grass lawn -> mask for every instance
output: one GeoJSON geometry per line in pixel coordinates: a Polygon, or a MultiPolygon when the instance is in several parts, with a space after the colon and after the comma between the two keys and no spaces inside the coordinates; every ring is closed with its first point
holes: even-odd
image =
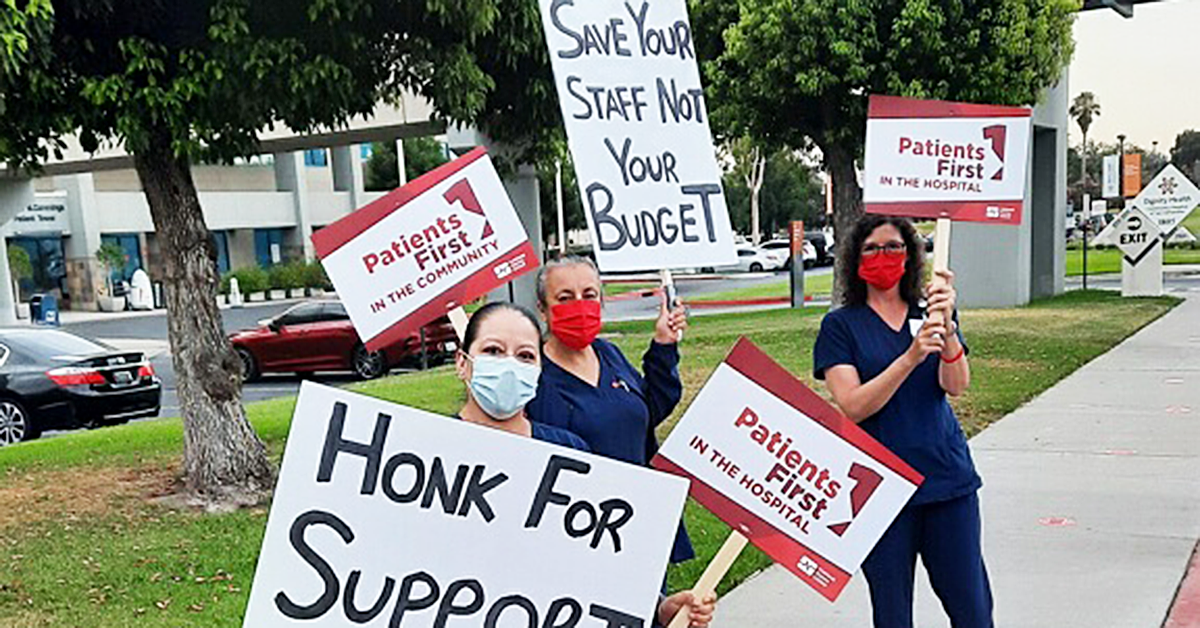
{"type": "MultiPolygon", "coordinates": [[[[1088,274],[1121,273],[1122,253],[1116,249],[1109,249],[1102,250],[1088,249],[1088,274]]],[[[1164,264],[1200,264],[1200,249],[1187,249],[1169,248],[1164,251],[1164,264]]],[[[1075,276],[1083,274],[1082,250],[1068,250],[1066,262],[1066,276],[1075,276]]]]}
{"type": "MultiPolygon", "coordinates": [[[[87,432],[78,432],[0,450],[0,627],[25,628],[48,626],[240,627],[266,518],[265,507],[218,515],[173,510],[150,499],[170,492],[177,473],[183,432],[176,418],[87,432]]],[[[1170,298],[1124,300],[1109,292],[1076,292],[1020,309],[967,311],[962,314],[963,329],[971,345],[974,388],[955,403],[968,434],[978,432],[1163,313],[1178,301],[1170,298]]],[[[810,308],[694,318],[685,342],[681,371],[686,393],[677,418],[740,334],[748,335],[776,360],[811,384],[811,349],[824,309],[810,308]]],[[[451,413],[460,406],[463,388],[447,367],[353,386],[357,391],[436,412],[451,413]]],[[[672,589],[691,585],[727,534],[727,528],[693,503],[685,516],[700,558],[671,570],[668,583],[672,589]]],[[[248,406],[248,413],[276,461],[282,449],[295,399],[277,399],[248,406]]],[[[605,331],[635,362],[650,338],[652,322],[610,324],[605,331]]],[[[725,590],[768,564],[766,557],[752,547],[744,552],[723,584],[725,590]]],[[[675,416],[662,426],[660,437],[672,428],[675,416]]]]}
{"type": "MultiPolygon", "coordinates": [[[[703,294],[687,299],[692,302],[759,299],[768,298],[786,298],[790,296],[790,280],[785,279],[780,281],[766,282],[751,286],[720,292],[703,294]]],[[[809,296],[828,296],[832,290],[832,274],[822,274],[824,275],[806,276],[805,281],[805,294],[809,296]]]]}
{"type": "Polygon", "coordinates": [[[608,282],[604,283],[603,290],[605,296],[608,297],[634,292],[638,292],[657,289],[661,286],[661,282],[608,282]]]}

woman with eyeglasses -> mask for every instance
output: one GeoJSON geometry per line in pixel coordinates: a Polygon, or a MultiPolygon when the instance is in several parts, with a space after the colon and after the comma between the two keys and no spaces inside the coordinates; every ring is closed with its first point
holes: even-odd
{"type": "Polygon", "coordinates": [[[946,397],[961,395],[970,384],[968,350],[957,324],[952,272],[939,273],[942,282],[921,288],[924,246],[909,220],[868,214],[861,219],[841,251],[841,281],[845,291],[844,306],[825,315],[814,349],[814,375],[823,380],[843,413],[924,476],[925,481],[864,562],[863,569],[869,586],[875,628],[911,628],[915,562],[920,555],[934,590],[955,628],[992,628],[992,595],[981,549],[981,527],[977,491],[981,486],[962,430],[946,397]],[[925,320],[925,314],[941,311],[945,324],[925,320]]]}
{"type": "MultiPolygon", "coordinates": [[[[578,435],[565,429],[530,420],[526,415],[525,408],[536,392],[541,370],[541,330],[536,318],[530,311],[518,305],[505,302],[493,302],[482,307],[472,315],[464,332],[461,349],[456,357],[457,376],[467,384],[467,399],[458,416],[464,421],[587,452],[588,447],[578,435]]],[[[698,600],[689,589],[661,598],[655,620],[665,626],[681,608],[687,608],[690,628],[704,628],[710,623],[715,607],[715,596],[710,595],[698,600]]]]}

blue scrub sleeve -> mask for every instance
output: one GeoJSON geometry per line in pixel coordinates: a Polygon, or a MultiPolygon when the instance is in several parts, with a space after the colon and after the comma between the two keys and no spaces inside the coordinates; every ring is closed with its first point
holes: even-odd
{"type": "Polygon", "coordinates": [[[824,316],[814,347],[813,368],[814,378],[824,381],[826,369],[836,365],[845,364],[857,367],[854,351],[852,335],[845,322],[841,317],[832,313],[824,316]]]}
{"type": "Polygon", "coordinates": [[[680,357],[677,344],[662,344],[652,341],[643,358],[643,373],[645,398],[649,412],[649,420],[651,427],[657,426],[671,414],[682,398],[683,387],[678,368],[680,357]]]}

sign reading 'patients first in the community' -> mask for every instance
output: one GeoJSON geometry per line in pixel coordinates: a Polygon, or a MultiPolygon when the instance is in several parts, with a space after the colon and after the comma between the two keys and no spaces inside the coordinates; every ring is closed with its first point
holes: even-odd
{"type": "Polygon", "coordinates": [[[1031,128],[1031,110],[1027,108],[913,99],[873,95],[869,101],[863,190],[865,210],[870,213],[1015,225],[1020,224],[1025,195],[1031,128]]]}
{"type": "Polygon", "coordinates": [[[653,460],[653,466],[692,478],[691,496],[828,600],[835,600],[873,547],[923,480],[922,476],[856,426],[743,337],[714,372],[653,460]]]}
{"type": "Polygon", "coordinates": [[[582,201],[598,264],[605,271],[717,266],[735,263],[733,236],[712,141],[696,58],[695,47],[684,0],[539,0],[552,66],[582,201]]]}
{"type": "Polygon", "coordinates": [[[538,266],[538,260],[515,210],[485,150],[477,149],[428,173],[315,233],[312,238],[321,261],[365,346],[374,351],[399,340],[429,322],[538,266]]]}
{"type": "Polygon", "coordinates": [[[466,627],[596,628],[650,626],[687,490],[684,480],[642,468],[305,381],[301,386],[244,621],[245,628],[387,626],[391,628],[466,627]]]}

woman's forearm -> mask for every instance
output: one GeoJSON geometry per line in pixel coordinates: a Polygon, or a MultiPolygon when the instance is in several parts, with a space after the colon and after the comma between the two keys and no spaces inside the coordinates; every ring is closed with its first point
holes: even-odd
{"type": "Polygon", "coordinates": [[[951,396],[959,396],[967,390],[970,384],[970,370],[964,346],[958,340],[956,336],[952,335],[939,361],[939,384],[946,393],[951,396]]]}
{"type": "Polygon", "coordinates": [[[863,421],[876,413],[885,406],[918,364],[914,363],[906,352],[890,364],[888,368],[867,383],[854,386],[846,390],[837,390],[838,387],[831,387],[831,391],[838,405],[846,416],[856,423],[863,421]]]}

